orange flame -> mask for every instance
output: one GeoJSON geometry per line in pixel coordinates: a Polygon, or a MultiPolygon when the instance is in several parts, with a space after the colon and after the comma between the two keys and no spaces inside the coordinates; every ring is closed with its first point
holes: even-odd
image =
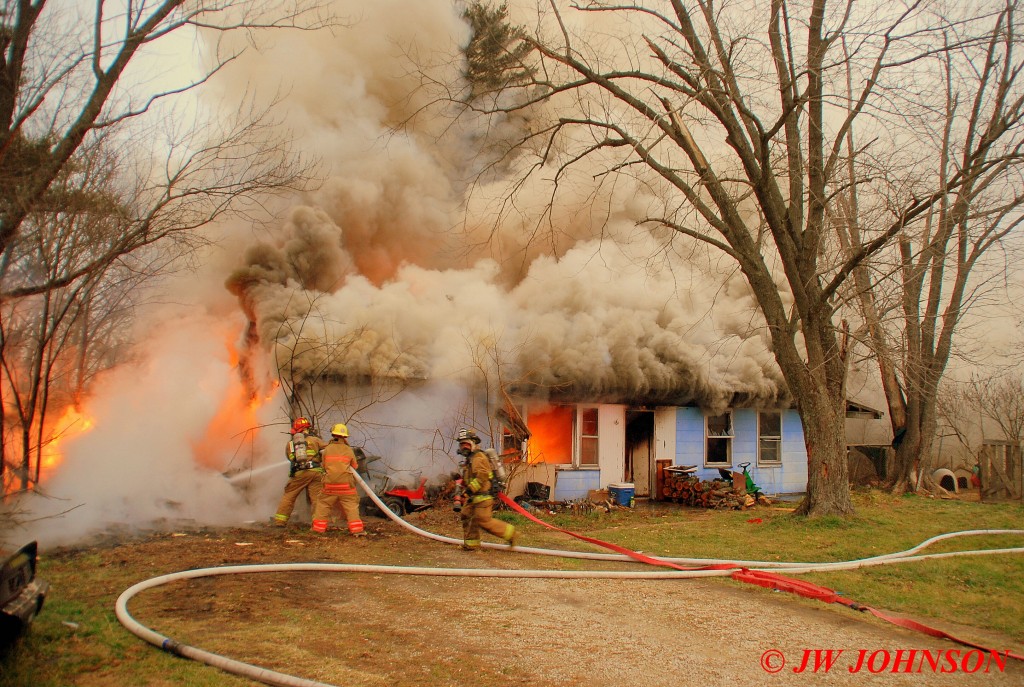
{"type": "MultiPolygon", "coordinates": [[[[266,394],[254,393],[245,382],[243,374],[235,374],[232,379],[217,411],[207,426],[202,439],[193,443],[192,450],[197,463],[216,470],[224,470],[229,462],[249,457],[246,451],[261,426],[258,415],[260,409],[274,398],[279,385],[275,380],[266,394]]],[[[233,369],[237,371],[241,363],[241,356],[233,339],[227,338],[226,345],[228,352],[228,359],[233,369]]]]}
{"type": "MultiPolygon", "coordinates": [[[[229,447],[227,460],[236,452],[240,455],[245,446],[249,445],[253,433],[259,430],[258,413],[263,406],[274,398],[280,385],[275,379],[265,394],[253,393],[246,383],[242,374],[235,374],[232,378],[219,409],[206,428],[203,440],[193,445],[193,453],[198,463],[214,469],[222,469],[225,448],[229,447]],[[210,451],[211,446],[218,450],[210,451]]],[[[44,482],[55,474],[65,459],[66,442],[93,429],[95,421],[83,407],[73,405],[66,408],[57,420],[49,422],[46,435],[50,437],[41,447],[38,454],[40,482],[44,482]]],[[[229,363],[234,370],[239,370],[242,356],[229,338],[226,343],[229,363]]]]}
{"type": "Polygon", "coordinates": [[[540,462],[556,464],[572,463],[572,450],[574,409],[570,406],[549,406],[529,410],[527,421],[531,434],[528,444],[528,462],[532,464],[540,462]]]}
{"type": "Polygon", "coordinates": [[[67,439],[79,436],[86,433],[94,427],[94,420],[81,408],[70,405],[52,426],[51,439],[41,447],[39,459],[40,475],[40,481],[44,481],[51,476],[64,459],[61,447],[67,439]]]}

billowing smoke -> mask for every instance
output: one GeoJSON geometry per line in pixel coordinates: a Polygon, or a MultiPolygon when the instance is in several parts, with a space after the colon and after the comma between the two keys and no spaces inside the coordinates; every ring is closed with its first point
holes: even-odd
{"type": "Polygon", "coordinates": [[[283,360],[296,375],[343,386],[353,380],[386,379],[416,387],[351,419],[340,409],[324,420],[355,420],[360,436],[400,469],[442,470],[443,463],[423,463],[460,409],[444,406],[466,402],[458,390],[489,372],[514,388],[589,401],[695,404],[718,410],[730,404],[771,405],[788,399],[745,280],[689,244],[636,226],[654,202],[641,188],[600,186],[586,172],[565,179],[556,207],[548,207],[551,189],[537,178],[517,196],[514,213],[506,210],[514,159],[499,167],[482,142],[503,135],[513,138],[526,121],[455,118],[457,107],[424,109],[430,97],[419,70],[458,85],[460,48],[468,39],[468,29],[449,0],[357,1],[335,3],[354,25],[332,33],[280,35],[260,52],[248,53],[217,77],[221,91],[262,89],[268,97],[284,94],[285,119],[307,151],[319,155],[328,177],[318,189],[288,203],[269,227],[229,226],[198,277],[179,281],[165,300],[190,304],[145,322],[138,363],[112,372],[95,395],[96,430],[67,445],[65,462],[43,491],[58,498],[47,510],[75,507],[72,529],[66,517],[41,535],[55,543],[114,525],[140,526],[163,520],[211,523],[269,516],[286,474],[255,492],[242,492],[221,473],[280,461],[288,403],[271,386],[283,360]],[[216,420],[223,406],[264,398],[252,418],[216,420]],[[240,348],[247,377],[242,385],[230,348],[240,348]]]}
{"type": "MultiPolygon", "coordinates": [[[[422,87],[422,70],[436,82],[459,83],[458,46],[469,38],[451,3],[415,3],[416,21],[410,21],[402,3],[381,2],[364,13],[347,12],[358,4],[338,3],[342,15],[359,17],[352,40],[321,36],[265,53],[240,84],[273,66],[300,77],[291,86],[289,122],[329,157],[330,177],[280,224],[275,236],[252,241],[228,282],[254,324],[261,351],[272,351],[299,371],[341,380],[381,375],[402,379],[469,378],[479,372],[481,356],[500,359],[503,380],[541,392],[548,388],[590,400],[638,400],[722,408],[731,403],[773,404],[786,396],[748,290],[739,275],[724,272],[679,239],[673,243],[636,225],[655,200],[628,184],[605,189],[584,172],[563,179],[556,206],[550,208],[551,187],[539,176],[516,195],[516,213],[496,214],[508,204],[514,161],[505,177],[466,187],[494,158],[478,145],[495,129],[495,120],[454,117],[457,106],[423,108],[433,91],[422,87]]],[[[502,119],[498,125],[514,129],[517,123],[502,119]]]]}
{"type": "MultiPolygon", "coordinates": [[[[226,524],[253,517],[253,503],[275,499],[274,493],[251,494],[232,485],[221,473],[235,464],[249,463],[257,456],[279,455],[281,434],[255,431],[258,426],[274,422],[272,406],[252,409],[226,343],[239,336],[240,321],[216,317],[204,308],[160,308],[165,317],[145,321],[143,356],[106,374],[95,388],[86,413],[94,428],[62,443],[63,461],[27,503],[26,528],[5,533],[12,537],[32,536],[49,545],[77,542],[100,532],[120,533],[186,524],[226,524]]],[[[258,486],[273,491],[280,487],[258,486]]]]}

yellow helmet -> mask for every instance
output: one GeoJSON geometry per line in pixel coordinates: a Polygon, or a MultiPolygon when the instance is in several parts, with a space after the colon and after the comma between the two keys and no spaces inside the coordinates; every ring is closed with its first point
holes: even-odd
{"type": "Polygon", "coordinates": [[[341,423],[337,423],[332,427],[330,432],[332,436],[343,437],[348,437],[349,433],[346,425],[341,423]]]}

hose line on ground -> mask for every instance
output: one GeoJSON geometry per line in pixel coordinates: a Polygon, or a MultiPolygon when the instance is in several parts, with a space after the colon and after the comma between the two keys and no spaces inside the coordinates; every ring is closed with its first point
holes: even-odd
{"type": "MultiPolygon", "coordinates": [[[[651,559],[677,565],[721,566],[713,569],[685,570],[665,568],[642,571],[588,571],[479,569],[412,567],[357,564],[300,563],[227,566],[189,570],[151,578],[127,589],[116,599],[115,610],[117,618],[128,631],[158,648],[265,684],[284,687],[336,687],[330,684],[305,679],[234,660],[173,640],[137,622],[127,610],[128,602],[140,592],[176,581],[221,575],[305,571],[465,577],[573,579],[680,579],[729,576],[739,568],[761,571],[782,570],[790,574],[854,569],[873,566],[967,555],[1024,553],[1024,547],[924,554],[918,552],[939,541],[957,537],[983,535],[1024,535],[1024,530],[971,530],[938,535],[904,551],[851,561],[830,563],[784,562],[655,557],[651,559]]],[[[462,540],[422,530],[394,514],[356,472],[355,477],[363,490],[384,515],[405,529],[419,536],[445,543],[462,545],[462,540]]],[[[583,559],[636,562],[627,555],[571,551],[515,546],[515,552],[583,559]]],[[[510,545],[482,542],[484,547],[509,550],[510,545]]]]}

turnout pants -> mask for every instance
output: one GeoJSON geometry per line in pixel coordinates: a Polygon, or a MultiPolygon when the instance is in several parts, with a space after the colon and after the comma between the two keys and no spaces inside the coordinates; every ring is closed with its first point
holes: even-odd
{"type": "Polygon", "coordinates": [[[304,490],[308,490],[308,495],[313,505],[318,501],[322,488],[324,471],[311,469],[297,471],[294,476],[289,479],[274,516],[275,523],[284,524],[289,520],[298,496],[304,490]]]}
{"type": "Polygon", "coordinates": [[[312,518],[312,530],[321,533],[326,532],[331,512],[339,504],[348,523],[349,534],[361,534],[365,529],[359,513],[359,498],[354,485],[342,483],[325,483],[316,504],[312,518]]]}
{"type": "Polygon", "coordinates": [[[464,505],[461,511],[461,517],[464,535],[464,548],[476,549],[481,547],[480,531],[483,530],[505,541],[511,541],[515,531],[514,526],[493,517],[494,499],[490,498],[476,503],[471,502],[464,505]]]}

